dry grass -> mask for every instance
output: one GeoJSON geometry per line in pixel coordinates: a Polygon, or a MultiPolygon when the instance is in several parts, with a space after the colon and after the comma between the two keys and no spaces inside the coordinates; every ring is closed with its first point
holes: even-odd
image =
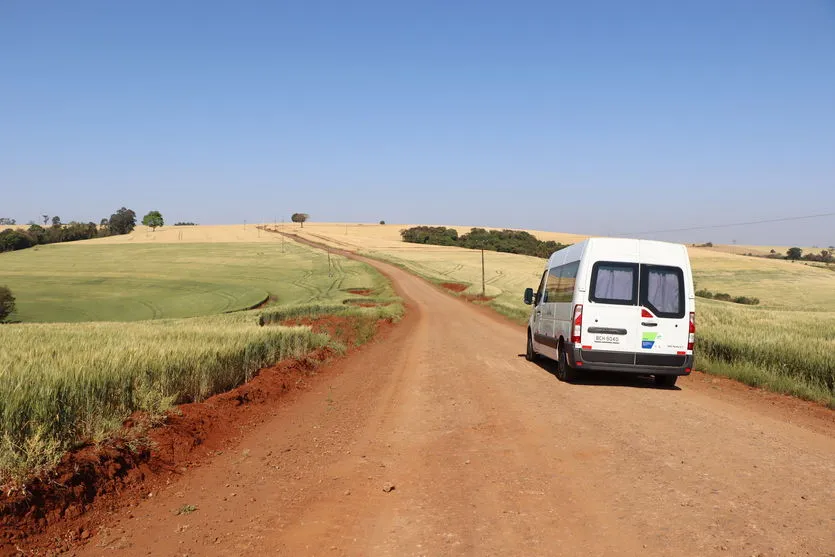
{"type": "Polygon", "coordinates": [[[835,311],[835,272],[803,262],[757,258],[718,252],[703,248],[689,248],[695,280],[699,288],[760,298],[763,308],[818,311],[835,311]]]}
{"type": "MultiPolygon", "coordinates": [[[[153,231],[149,228],[140,225],[130,234],[112,236],[81,241],[79,244],[97,244],[188,243],[223,243],[242,242],[251,243],[256,242],[273,243],[280,242],[280,238],[273,234],[269,234],[259,230],[257,223],[244,225],[207,225],[185,226],[166,226],[153,231]]],[[[291,226],[287,224],[288,231],[291,226]]]]}

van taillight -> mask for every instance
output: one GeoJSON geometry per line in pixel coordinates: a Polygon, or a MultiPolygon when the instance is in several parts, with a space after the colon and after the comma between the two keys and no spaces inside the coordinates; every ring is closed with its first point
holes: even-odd
{"type": "Polygon", "coordinates": [[[583,304],[577,304],[574,309],[573,326],[572,334],[571,339],[573,344],[580,344],[582,335],[582,324],[583,304]]]}
{"type": "Polygon", "coordinates": [[[694,349],[695,337],[696,330],[695,317],[695,313],[690,311],[689,318],[689,331],[688,344],[687,348],[690,352],[694,349]]]}

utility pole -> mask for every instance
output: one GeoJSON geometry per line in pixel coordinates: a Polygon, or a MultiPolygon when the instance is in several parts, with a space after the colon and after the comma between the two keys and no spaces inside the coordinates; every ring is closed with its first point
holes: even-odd
{"type": "Polygon", "coordinates": [[[484,248],[482,248],[481,253],[482,276],[482,297],[486,297],[486,292],[485,269],[484,248]]]}

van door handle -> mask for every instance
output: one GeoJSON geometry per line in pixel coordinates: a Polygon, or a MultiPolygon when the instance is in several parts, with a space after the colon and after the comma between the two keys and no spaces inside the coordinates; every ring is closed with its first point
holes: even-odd
{"type": "Polygon", "coordinates": [[[592,334],[597,334],[620,335],[628,335],[628,330],[619,328],[595,327],[589,327],[588,332],[592,334]]]}
{"type": "Polygon", "coordinates": [[[658,326],[658,323],[648,322],[642,322],[642,325],[645,326],[650,327],[654,327],[658,326]]]}

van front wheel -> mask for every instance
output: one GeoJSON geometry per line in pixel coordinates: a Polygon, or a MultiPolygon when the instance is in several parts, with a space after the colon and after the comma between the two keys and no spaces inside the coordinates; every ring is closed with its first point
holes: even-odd
{"type": "Polygon", "coordinates": [[[527,339],[526,360],[532,362],[538,360],[538,354],[534,350],[532,342],[532,338],[530,332],[528,332],[527,339]]]}
{"type": "Polygon", "coordinates": [[[675,386],[677,379],[677,375],[656,375],[654,376],[656,386],[663,388],[672,388],[675,386]]]}
{"type": "Polygon", "coordinates": [[[557,378],[561,381],[570,383],[577,379],[578,374],[576,369],[572,368],[568,363],[567,356],[565,351],[562,345],[559,346],[558,362],[556,374],[557,378]]]}

